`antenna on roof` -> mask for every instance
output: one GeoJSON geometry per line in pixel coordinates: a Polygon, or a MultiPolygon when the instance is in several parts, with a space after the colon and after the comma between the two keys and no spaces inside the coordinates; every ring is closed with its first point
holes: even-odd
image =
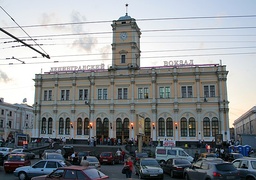
{"type": "Polygon", "coordinates": [[[124,5],[126,6],[126,15],[128,15],[128,4],[124,5]]]}

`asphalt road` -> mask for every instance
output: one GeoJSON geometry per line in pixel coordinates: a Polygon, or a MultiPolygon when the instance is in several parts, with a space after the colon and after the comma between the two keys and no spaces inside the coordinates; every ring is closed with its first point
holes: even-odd
{"type": "MultiPolygon", "coordinates": [[[[111,180],[115,180],[126,179],[124,174],[121,173],[121,172],[123,165],[124,164],[109,165],[105,165],[105,164],[101,166],[101,171],[110,177],[111,180]]],[[[3,180],[18,180],[18,177],[16,177],[12,174],[14,173],[8,173],[6,174],[2,166],[0,166],[0,179],[3,180]]],[[[183,178],[171,178],[169,175],[165,174],[164,176],[164,180],[180,180],[183,178]]],[[[132,177],[132,179],[139,179],[137,175],[133,172],[132,177]]],[[[33,164],[39,160],[40,159],[33,159],[31,163],[33,164]]]]}

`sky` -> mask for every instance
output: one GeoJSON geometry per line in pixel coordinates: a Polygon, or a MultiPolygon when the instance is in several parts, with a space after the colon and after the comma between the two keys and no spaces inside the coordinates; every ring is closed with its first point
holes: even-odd
{"type": "Polygon", "coordinates": [[[229,72],[227,77],[229,108],[230,128],[234,121],[254,106],[256,101],[255,91],[256,87],[255,79],[256,75],[255,69],[256,65],[256,0],[217,0],[213,1],[207,0],[195,0],[191,1],[179,0],[163,0],[159,1],[151,0],[110,0],[104,1],[96,0],[92,1],[84,0],[0,0],[0,28],[27,43],[36,50],[23,46],[1,30],[0,33],[0,96],[6,103],[22,103],[25,97],[29,105],[34,105],[34,80],[35,74],[49,72],[52,67],[91,65],[98,65],[103,63],[107,66],[111,65],[112,21],[117,20],[126,13],[137,21],[142,33],[141,38],[141,67],[156,66],[164,66],[164,61],[193,60],[193,64],[224,64],[229,72]]]}

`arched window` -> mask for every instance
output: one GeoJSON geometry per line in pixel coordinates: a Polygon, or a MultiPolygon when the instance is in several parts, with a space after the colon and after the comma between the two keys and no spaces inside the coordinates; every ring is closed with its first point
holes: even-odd
{"type": "Polygon", "coordinates": [[[101,118],[97,118],[96,121],[96,135],[97,137],[101,137],[103,134],[103,127],[104,129],[101,118]]]}
{"type": "Polygon", "coordinates": [[[116,137],[121,139],[122,133],[122,121],[119,117],[116,121],[116,137]]]}
{"type": "Polygon", "coordinates": [[[159,118],[158,122],[158,126],[159,136],[165,136],[165,123],[163,118],[159,118]]]}
{"type": "Polygon", "coordinates": [[[180,126],[181,130],[181,137],[187,137],[188,133],[187,132],[187,119],[183,117],[181,119],[181,128],[180,126]]]}
{"type": "Polygon", "coordinates": [[[78,118],[77,123],[77,135],[82,135],[82,119],[80,118],[78,118]]]}
{"type": "Polygon", "coordinates": [[[64,122],[63,118],[60,118],[59,121],[59,134],[62,135],[63,135],[64,131],[64,122]]]}
{"type": "Polygon", "coordinates": [[[190,119],[189,117],[189,137],[195,137],[196,135],[196,125],[195,120],[192,116],[190,119]]]}
{"type": "Polygon", "coordinates": [[[130,119],[126,118],[125,117],[123,126],[124,132],[124,137],[125,139],[129,138],[129,126],[130,128],[129,124],[129,120],[130,119]]]}
{"type": "Polygon", "coordinates": [[[217,133],[218,135],[219,133],[219,123],[217,117],[213,117],[212,120],[212,136],[215,137],[217,133]]]}
{"type": "Polygon", "coordinates": [[[151,129],[150,120],[151,119],[147,118],[145,120],[144,130],[145,136],[151,136],[151,129]]]}
{"type": "Polygon", "coordinates": [[[41,134],[46,134],[46,118],[42,118],[42,123],[41,134]]]}
{"type": "Polygon", "coordinates": [[[52,118],[49,118],[48,121],[48,134],[52,134],[52,126],[53,122],[52,118]]]}
{"type": "Polygon", "coordinates": [[[206,116],[203,120],[203,135],[206,137],[210,137],[210,119],[207,117],[206,116]]]}
{"type": "Polygon", "coordinates": [[[68,135],[70,134],[70,119],[68,118],[66,118],[65,127],[65,134],[68,135]]]}
{"type": "Polygon", "coordinates": [[[108,118],[104,118],[103,123],[103,133],[104,137],[109,137],[109,122],[108,118]]]}
{"type": "Polygon", "coordinates": [[[173,137],[173,122],[172,118],[168,117],[166,121],[166,125],[167,137],[173,137]]]}
{"type": "Polygon", "coordinates": [[[87,118],[85,118],[84,123],[84,135],[89,135],[89,127],[90,129],[89,124],[89,119],[87,118]]]}

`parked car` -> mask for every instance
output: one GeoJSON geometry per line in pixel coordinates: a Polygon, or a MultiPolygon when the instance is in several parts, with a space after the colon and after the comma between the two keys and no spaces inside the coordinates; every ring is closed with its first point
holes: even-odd
{"type": "Polygon", "coordinates": [[[49,174],[58,168],[61,167],[71,166],[71,164],[66,161],[64,161],[53,159],[49,159],[47,160],[41,160],[37,162],[31,166],[25,166],[17,168],[16,168],[14,172],[13,172],[15,176],[19,178],[20,180],[24,180],[29,179],[33,177],[44,175],[48,175],[49,174]]]}
{"type": "Polygon", "coordinates": [[[46,151],[45,149],[41,155],[42,158],[45,154],[46,153],[55,153],[57,151],[54,149],[46,149],[46,151]]]}
{"type": "Polygon", "coordinates": [[[138,161],[140,161],[141,158],[145,158],[148,157],[148,153],[144,152],[140,153],[135,153],[134,164],[138,161]]]}
{"type": "Polygon", "coordinates": [[[164,173],[166,173],[170,174],[171,177],[178,176],[183,177],[184,171],[184,169],[191,166],[190,160],[189,162],[187,159],[181,158],[171,158],[167,160],[166,163],[161,164],[161,166],[163,169],[164,173]]]}
{"type": "Polygon", "coordinates": [[[239,158],[234,160],[232,163],[240,172],[240,175],[241,179],[252,180],[256,180],[256,158],[248,157],[242,157],[244,158],[239,158]]]}
{"type": "Polygon", "coordinates": [[[50,153],[49,152],[45,153],[42,157],[42,159],[46,160],[47,159],[56,159],[65,161],[65,159],[62,154],[56,153],[50,153]]]}
{"type": "Polygon", "coordinates": [[[139,177],[139,179],[146,178],[154,178],[163,179],[163,170],[156,159],[152,158],[141,158],[139,163],[138,160],[135,164],[135,175],[136,173],[139,177]]]}
{"type": "Polygon", "coordinates": [[[177,147],[171,147],[157,146],[155,152],[155,157],[156,159],[159,163],[166,162],[168,159],[177,157],[184,158],[188,159],[192,163],[194,158],[189,155],[184,149],[177,147]]]}
{"type": "Polygon", "coordinates": [[[64,147],[63,145],[64,154],[65,155],[63,155],[65,159],[66,159],[74,153],[74,149],[73,146],[69,145],[65,145],[64,147]]]}
{"type": "Polygon", "coordinates": [[[35,153],[32,152],[26,149],[15,149],[11,151],[11,154],[15,154],[19,153],[26,154],[27,155],[29,159],[34,159],[35,157],[35,153]]]}
{"type": "Polygon", "coordinates": [[[240,153],[231,153],[227,154],[227,156],[225,160],[231,162],[236,159],[241,158],[243,158],[243,155],[240,153]]]}
{"type": "Polygon", "coordinates": [[[78,155],[80,162],[81,160],[84,156],[96,156],[95,152],[91,151],[80,151],[82,152],[78,152],[78,155]]]}
{"type": "Polygon", "coordinates": [[[0,153],[0,166],[3,166],[5,158],[4,160],[4,157],[3,153],[0,153]]]}
{"type": "Polygon", "coordinates": [[[47,180],[54,179],[52,180],[60,179],[62,180],[79,179],[94,180],[109,179],[109,177],[100,171],[94,168],[81,166],[71,166],[67,167],[61,167],[51,173],[52,174],[40,176],[32,178],[31,180],[47,180]]]}
{"type": "Polygon", "coordinates": [[[101,164],[105,164],[104,163],[108,164],[112,164],[112,165],[120,163],[120,160],[119,155],[118,157],[115,153],[111,152],[102,152],[100,155],[99,160],[101,164]]]}
{"type": "Polygon", "coordinates": [[[204,158],[217,158],[217,157],[216,153],[209,153],[205,152],[207,153],[202,153],[199,155],[199,159],[204,158]]]}
{"type": "Polygon", "coordinates": [[[4,169],[6,173],[8,172],[12,172],[17,168],[23,166],[29,166],[31,165],[31,161],[30,160],[26,155],[27,154],[11,154],[7,156],[9,157],[8,158],[4,163],[4,169]]]}
{"type": "Polygon", "coordinates": [[[188,168],[187,167],[184,171],[184,176],[186,180],[222,180],[227,179],[236,180],[240,180],[239,173],[239,172],[232,163],[226,162],[217,158],[205,158],[204,160],[198,161],[188,168]]]}
{"type": "Polygon", "coordinates": [[[89,166],[96,168],[97,170],[101,170],[101,165],[98,159],[96,158],[98,157],[92,156],[86,156],[87,158],[85,159],[89,162],[89,166]]]}
{"type": "Polygon", "coordinates": [[[0,147],[0,153],[1,153],[4,155],[4,159],[7,159],[9,154],[10,154],[13,149],[13,148],[4,147],[0,147]]]}

